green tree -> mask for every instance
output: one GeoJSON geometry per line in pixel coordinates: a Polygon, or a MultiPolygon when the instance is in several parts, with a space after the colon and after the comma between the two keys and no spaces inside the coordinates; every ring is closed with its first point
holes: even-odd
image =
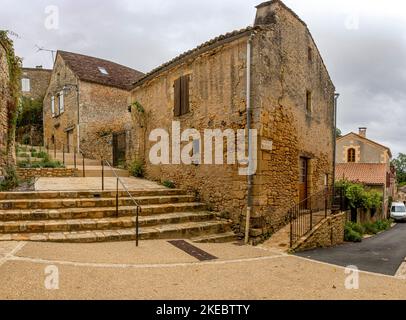
{"type": "Polygon", "coordinates": [[[406,154],[400,153],[398,157],[394,160],[393,160],[392,164],[395,166],[397,174],[397,180],[399,184],[401,184],[406,183],[406,154]]]}

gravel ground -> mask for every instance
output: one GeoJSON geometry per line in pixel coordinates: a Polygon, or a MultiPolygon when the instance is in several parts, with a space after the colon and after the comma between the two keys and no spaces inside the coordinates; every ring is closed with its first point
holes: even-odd
{"type": "Polygon", "coordinates": [[[359,276],[359,290],[347,290],[345,284],[348,276],[343,268],[307,260],[300,257],[288,256],[265,249],[227,244],[199,244],[198,247],[220,258],[210,262],[202,263],[163,241],[146,241],[137,250],[133,243],[79,244],[74,245],[37,243],[0,243],[0,299],[168,299],[172,300],[195,299],[212,299],[216,300],[229,299],[290,299],[294,300],[307,299],[315,300],[356,299],[404,299],[406,295],[406,281],[390,277],[361,272],[359,276]],[[45,285],[45,269],[51,265],[57,266],[59,273],[59,290],[46,290],[45,285]]]}

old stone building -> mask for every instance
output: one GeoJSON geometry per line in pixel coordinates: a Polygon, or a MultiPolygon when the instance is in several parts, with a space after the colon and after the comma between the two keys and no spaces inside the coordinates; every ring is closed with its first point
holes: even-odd
{"type": "Polygon", "coordinates": [[[130,129],[126,127],[130,122],[130,115],[128,111],[130,91],[132,87],[132,83],[143,74],[127,67],[101,59],[58,50],[51,78],[44,100],[44,143],[51,148],[55,146],[58,151],[64,148],[66,152],[73,152],[80,149],[88,157],[97,158],[102,157],[107,160],[113,160],[117,162],[125,160],[126,131],[130,129]],[[113,152],[113,141],[122,137],[122,143],[117,145],[122,148],[113,152]]]}
{"type": "Polygon", "coordinates": [[[246,215],[250,214],[250,236],[261,238],[277,230],[288,222],[287,212],[290,207],[331,184],[333,175],[334,121],[334,99],[335,89],[319,51],[305,23],[279,0],[259,4],[254,26],[215,38],[159,67],[137,81],[132,92],[132,113],[135,130],[133,140],[133,158],[145,163],[147,177],[161,181],[171,180],[179,187],[187,189],[211,205],[213,209],[232,219],[237,230],[244,231],[246,215]],[[161,137],[161,142],[168,140],[171,145],[169,162],[163,164],[150,158],[158,139],[155,134],[157,128],[165,129],[170,135],[161,137]],[[179,161],[179,139],[175,136],[187,129],[194,129],[182,138],[181,147],[187,146],[194,156],[191,164],[179,161]],[[252,150],[250,168],[255,174],[251,175],[243,170],[247,168],[247,159],[238,161],[225,150],[226,146],[241,151],[252,150]],[[202,138],[206,129],[219,130],[229,139],[218,139],[225,144],[216,148],[202,138]],[[237,139],[238,130],[250,129],[257,129],[258,136],[253,135],[250,143],[245,139],[237,139]],[[225,164],[209,164],[223,156],[225,164]],[[213,150],[218,152],[214,157],[213,150]]]}
{"type": "Polygon", "coordinates": [[[358,134],[352,132],[344,136],[337,139],[337,146],[336,161],[337,165],[336,172],[336,179],[341,181],[345,179],[354,182],[363,184],[372,189],[379,191],[384,199],[382,211],[384,217],[387,212],[390,198],[394,199],[396,195],[396,172],[391,164],[392,154],[390,148],[382,145],[372,140],[367,138],[367,128],[360,128],[358,134]]]}
{"type": "Polygon", "coordinates": [[[10,72],[13,68],[20,67],[16,65],[18,62],[14,56],[12,42],[8,39],[7,35],[4,31],[0,31],[0,178],[2,178],[6,173],[4,169],[10,165],[15,165],[14,133],[12,132],[11,120],[16,109],[16,98],[12,92],[11,76],[10,72]],[[10,66],[11,62],[15,66],[10,66]]]}
{"type": "Polygon", "coordinates": [[[45,69],[41,66],[37,66],[36,68],[22,68],[21,85],[22,92],[22,96],[27,98],[34,99],[43,99],[48,88],[52,72],[53,70],[45,69]]]}

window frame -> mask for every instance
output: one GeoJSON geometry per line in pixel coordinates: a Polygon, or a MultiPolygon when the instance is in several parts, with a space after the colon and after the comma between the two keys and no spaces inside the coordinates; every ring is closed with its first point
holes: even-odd
{"type": "Polygon", "coordinates": [[[55,109],[55,96],[52,95],[51,98],[51,113],[53,118],[57,117],[56,116],[55,109]]]}
{"type": "Polygon", "coordinates": [[[22,78],[21,80],[21,84],[22,92],[25,93],[30,93],[31,91],[31,80],[28,78],[22,78]]]}
{"type": "Polygon", "coordinates": [[[356,163],[356,152],[355,148],[349,148],[347,151],[347,163],[356,163]]]}
{"type": "Polygon", "coordinates": [[[59,115],[64,113],[65,112],[65,108],[64,93],[65,92],[61,91],[60,92],[58,95],[58,105],[59,115]]]}

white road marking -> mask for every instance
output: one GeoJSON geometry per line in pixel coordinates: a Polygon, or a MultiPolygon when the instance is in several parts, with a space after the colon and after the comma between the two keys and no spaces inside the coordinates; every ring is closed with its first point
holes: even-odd
{"type": "Polygon", "coordinates": [[[5,254],[4,257],[0,258],[0,267],[9,260],[15,257],[14,256],[14,255],[23,248],[26,244],[26,242],[19,242],[14,248],[13,250],[5,254]]]}
{"type": "Polygon", "coordinates": [[[403,263],[402,263],[397,272],[395,276],[395,277],[399,279],[406,280],[406,257],[403,263]]]}
{"type": "Polygon", "coordinates": [[[272,260],[285,257],[281,255],[279,256],[273,256],[253,258],[241,259],[219,261],[201,262],[184,263],[162,264],[117,264],[95,263],[75,262],[69,261],[49,260],[34,258],[12,256],[7,259],[10,261],[25,262],[29,262],[39,264],[44,264],[48,265],[53,264],[78,267],[106,268],[129,269],[153,269],[166,268],[189,267],[205,266],[214,265],[223,265],[240,263],[272,260]]]}

